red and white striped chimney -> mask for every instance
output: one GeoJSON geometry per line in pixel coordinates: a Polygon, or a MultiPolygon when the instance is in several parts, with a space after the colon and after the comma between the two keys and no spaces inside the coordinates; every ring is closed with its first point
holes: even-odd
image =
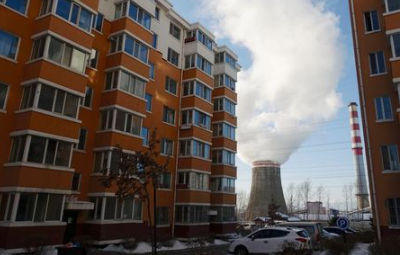
{"type": "Polygon", "coordinates": [[[356,171],[356,188],[357,206],[359,210],[364,208],[369,207],[369,197],[367,184],[366,177],[366,173],[364,165],[363,154],[363,147],[361,139],[360,127],[357,106],[355,102],[349,104],[350,121],[351,129],[352,147],[353,155],[354,167],[356,171]]]}

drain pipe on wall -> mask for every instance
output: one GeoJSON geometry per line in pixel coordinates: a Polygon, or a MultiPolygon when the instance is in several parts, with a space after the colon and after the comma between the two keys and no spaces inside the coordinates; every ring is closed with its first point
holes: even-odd
{"type": "Polygon", "coordinates": [[[369,161],[369,165],[368,169],[370,173],[369,177],[370,177],[372,189],[371,195],[373,203],[375,218],[374,220],[376,224],[378,241],[380,244],[381,240],[381,234],[379,213],[377,205],[376,187],[375,183],[373,167],[372,160],[372,154],[370,145],[369,130],[368,124],[365,104],[364,87],[362,75],[361,60],[360,58],[359,45],[357,34],[356,21],[354,9],[354,0],[350,0],[351,6],[350,5],[351,11],[351,16],[353,27],[354,38],[355,46],[355,51],[357,60],[356,62],[359,79],[360,95],[361,101],[361,105],[364,121],[365,134],[366,144],[366,151],[369,161]]]}

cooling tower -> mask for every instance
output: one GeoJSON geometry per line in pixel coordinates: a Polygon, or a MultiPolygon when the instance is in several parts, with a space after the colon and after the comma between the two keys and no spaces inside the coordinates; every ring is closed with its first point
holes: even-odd
{"type": "Polygon", "coordinates": [[[274,199],[276,205],[280,205],[279,212],[286,213],[287,211],[282,187],[280,171],[280,165],[274,162],[270,161],[257,161],[253,162],[252,175],[252,183],[249,202],[246,215],[246,220],[251,221],[258,217],[263,217],[268,216],[268,207],[274,199]]]}
{"type": "Polygon", "coordinates": [[[363,148],[360,133],[360,128],[357,107],[356,103],[352,102],[349,106],[350,120],[351,128],[352,146],[354,167],[356,171],[356,187],[357,207],[359,210],[364,208],[369,207],[369,197],[366,176],[363,157],[363,148]]]}

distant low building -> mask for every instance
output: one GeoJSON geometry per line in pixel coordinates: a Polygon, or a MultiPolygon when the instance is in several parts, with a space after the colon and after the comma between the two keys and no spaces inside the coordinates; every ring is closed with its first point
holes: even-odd
{"type": "Polygon", "coordinates": [[[310,202],[307,202],[307,213],[310,214],[326,214],[326,209],[327,208],[323,207],[323,203],[319,201],[312,202],[308,201],[310,202]]]}

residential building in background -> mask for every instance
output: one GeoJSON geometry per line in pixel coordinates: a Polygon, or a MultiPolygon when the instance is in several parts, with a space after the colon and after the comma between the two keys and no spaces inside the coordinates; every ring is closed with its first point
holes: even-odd
{"type": "Polygon", "coordinates": [[[400,168],[399,164],[400,126],[399,120],[400,64],[400,0],[349,0],[353,29],[354,44],[359,86],[361,115],[363,124],[371,201],[373,212],[373,221],[379,238],[391,235],[400,235],[400,168]]]}
{"type": "Polygon", "coordinates": [[[102,170],[119,171],[114,149],[119,145],[127,154],[146,149],[150,134],[156,127],[161,150],[160,163],[165,162],[169,156],[169,172],[161,177],[158,192],[156,219],[159,236],[185,238],[214,234],[219,235],[234,232],[236,199],[235,189],[236,169],[235,164],[237,119],[235,109],[237,102],[235,86],[240,68],[237,56],[228,47],[216,45],[214,35],[199,23],[190,24],[172,9],[172,5],[166,0],[145,1],[141,0],[63,0],[21,1],[7,0],[0,2],[0,234],[0,249],[18,253],[35,236],[45,236],[46,245],[62,244],[78,236],[89,236],[97,244],[119,243],[128,237],[147,241],[148,235],[146,205],[135,199],[118,200],[114,193],[116,187],[106,188],[101,185],[102,170]]]}

